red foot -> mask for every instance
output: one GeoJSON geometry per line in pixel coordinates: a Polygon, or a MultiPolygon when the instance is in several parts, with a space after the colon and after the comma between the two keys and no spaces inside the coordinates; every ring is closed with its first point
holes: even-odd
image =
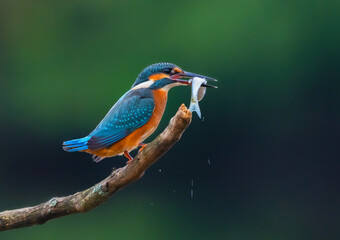
{"type": "Polygon", "coordinates": [[[127,164],[131,163],[131,162],[133,159],[129,153],[130,152],[124,151],[124,156],[130,160],[126,162],[127,164]]]}
{"type": "Polygon", "coordinates": [[[148,144],[142,143],[141,143],[137,146],[141,147],[138,152],[138,153],[142,151],[148,144]]]}

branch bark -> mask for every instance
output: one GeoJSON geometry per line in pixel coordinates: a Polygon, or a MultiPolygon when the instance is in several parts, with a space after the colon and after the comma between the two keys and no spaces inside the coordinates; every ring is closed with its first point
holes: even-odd
{"type": "Polygon", "coordinates": [[[182,104],[176,114],[171,120],[166,129],[154,140],[145,147],[141,152],[136,155],[131,163],[123,167],[113,171],[108,177],[91,187],[83,191],[68,196],[60,197],[54,197],[48,201],[32,207],[30,207],[0,212],[0,231],[30,226],[37,224],[43,224],[49,220],[71,214],[87,212],[108,200],[114,193],[142,177],[145,171],[172,147],[178,141],[185,130],[190,124],[192,115],[190,111],[182,104]]]}

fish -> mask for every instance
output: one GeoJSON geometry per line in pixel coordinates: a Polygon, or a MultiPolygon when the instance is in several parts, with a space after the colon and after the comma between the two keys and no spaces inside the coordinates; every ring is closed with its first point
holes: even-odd
{"type": "Polygon", "coordinates": [[[206,87],[201,87],[202,84],[206,84],[207,83],[206,79],[197,77],[195,77],[191,80],[192,82],[191,95],[191,99],[189,109],[192,113],[193,112],[195,111],[200,119],[201,119],[201,113],[198,102],[202,100],[204,96],[206,91],[206,87]]]}

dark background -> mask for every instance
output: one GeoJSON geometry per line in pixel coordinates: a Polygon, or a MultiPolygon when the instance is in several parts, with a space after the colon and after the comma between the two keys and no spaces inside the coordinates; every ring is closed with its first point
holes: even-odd
{"type": "MultiPolygon", "coordinates": [[[[207,1],[104,1],[13,1],[0,1],[0,132],[0,210],[29,206],[48,200],[54,196],[68,195],[93,185],[108,175],[114,167],[125,165],[126,158],[117,157],[95,164],[87,153],[65,153],[61,147],[62,141],[85,136],[93,129],[111,107],[130,87],[142,69],[152,63],[164,61],[174,62],[186,70],[214,77],[219,80],[217,90],[209,90],[200,105],[204,119],[202,123],[195,114],[192,123],[181,139],[164,157],[148,170],[142,179],[117,194],[106,203],[88,213],[69,216],[53,220],[43,225],[0,233],[0,240],[35,239],[183,239],[279,239],[339,239],[339,158],[340,116],[339,111],[340,1],[330,0],[274,1],[270,0],[240,1],[211,0],[207,1]]],[[[159,128],[149,141],[162,131],[181,103],[190,104],[190,89],[182,87],[170,91],[167,109],[159,128]]]]}

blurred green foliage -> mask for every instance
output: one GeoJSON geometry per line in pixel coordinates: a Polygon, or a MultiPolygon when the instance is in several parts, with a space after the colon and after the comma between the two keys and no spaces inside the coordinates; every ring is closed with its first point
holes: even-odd
{"type": "MultiPolygon", "coordinates": [[[[106,204],[84,215],[72,216],[51,221],[46,225],[0,233],[0,239],[212,239],[331,239],[339,235],[334,214],[340,208],[334,201],[336,193],[334,184],[339,178],[335,172],[336,158],[338,161],[339,111],[340,1],[272,1],[266,0],[244,1],[201,0],[163,1],[148,0],[142,1],[62,1],[40,0],[31,1],[1,0],[0,5],[0,104],[2,112],[0,119],[2,129],[0,172],[0,210],[35,204],[57,195],[69,194],[91,185],[109,173],[112,166],[122,165],[124,160],[107,161],[99,165],[93,164],[88,155],[63,153],[60,146],[62,140],[84,136],[91,131],[120,96],[128,90],[141,70],[152,63],[164,61],[174,62],[186,70],[217,78],[219,90],[208,92],[201,104],[202,112],[206,120],[202,123],[196,118],[180,142],[138,183],[120,193],[106,204]],[[193,177],[198,183],[194,200],[190,198],[188,182],[193,177]],[[207,158],[212,158],[212,167],[206,164],[207,158]],[[159,166],[163,169],[162,174],[157,174],[159,166]]],[[[162,130],[181,103],[189,104],[190,90],[185,88],[171,89],[167,110],[158,132],[162,130]]]]}

